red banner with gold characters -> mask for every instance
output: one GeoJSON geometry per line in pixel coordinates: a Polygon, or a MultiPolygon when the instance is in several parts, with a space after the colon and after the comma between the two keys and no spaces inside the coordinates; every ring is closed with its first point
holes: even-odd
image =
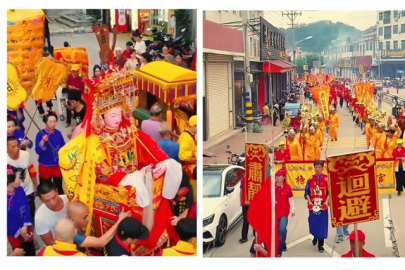
{"type": "Polygon", "coordinates": [[[376,159],[374,150],[330,157],[327,157],[327,165],[328,173],[330,202],[332,227],[337,227],[357,223],[379,220],[379,213],[378,192],[376,174],[376,159]]]}
{"type": "Polygon", "coordinates": [[[330,89],[329,85],[322,84],[319,91],[319,101],[318,105],[320,106],[322,114],[325,120],[328,121],[329,119],[329,105],[330,89]]]}
{"type": "Polygon", "coordinates": [[[246,204],[250,204],[254,197],[261,188],[263,183],[267,178],[267,157],[266,144],[260,144],[246,143],[246,167],[245,181],[242,186],[243,186],[243,196],[246,204]]]}

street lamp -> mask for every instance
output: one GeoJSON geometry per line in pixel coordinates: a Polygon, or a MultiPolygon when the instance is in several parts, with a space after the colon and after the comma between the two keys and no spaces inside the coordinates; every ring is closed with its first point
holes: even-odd
{"type": "Polygon", "coordinates": [[[295,46],[301,42],[305,40],[307,40],[313,38],[313,36],[309,36],[297,42],[294,42],[293,45],[293,61],[295,65],[295,58],[296,60],[295,55],[296,53],[295,46]]]}

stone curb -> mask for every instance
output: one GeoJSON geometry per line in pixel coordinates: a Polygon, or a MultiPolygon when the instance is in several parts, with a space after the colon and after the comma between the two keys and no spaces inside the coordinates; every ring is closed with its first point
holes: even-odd
{"type": "Polygon", "coordinates": [[[68,28],[56,30],[55,31],[51,30],[50,31],[50,35],[57,35],[72,34],[72,33],[76,34],[93,33],[92,27],[78,27],[76,28],[68,28]]]}

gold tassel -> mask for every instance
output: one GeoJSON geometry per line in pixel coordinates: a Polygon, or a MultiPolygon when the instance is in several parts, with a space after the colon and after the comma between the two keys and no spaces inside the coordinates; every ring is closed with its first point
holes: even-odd
{"type": "Polygon", "coordinates": [[[135,103],[135,110],[139,105],[139,96],[136,96],[135,103]]]}
{"type": "Polygon", "coordinates": [[[172,111],[170,109],[170,104],[168,104],[168,109],[166,113],[166,120],[172,127],[173,129],[172,122],[173,124],[173,120],[172,111]]]}
{"type": "Polygon", "coordinates": [[[110,166],[112,165],[111,155],[110,150],[110,146],[108,142],[106,144],[107,157],[108,157],[107,159],[109,167],[110,166]]]}

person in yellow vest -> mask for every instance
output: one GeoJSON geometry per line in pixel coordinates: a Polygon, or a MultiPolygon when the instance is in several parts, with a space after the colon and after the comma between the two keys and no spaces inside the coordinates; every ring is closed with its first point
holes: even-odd
{"type": "Polygon", "coordinates": [[[397,142],[396,144],[397,139],[399,139],[402,133],[401,129],[395,124],[396,125],[391,125],[388,127],[388,131],[386,141],[384,156],[384,158],[392,158],[393,156],[393,151],[397,146],[397,142]]]}
{"type": "Polygon", "coordinates": [[[314,122],[313,127],[314,125],[315,131],[315,136],[317,140],[316,149],[315,147],[315,152],[316,160],[320,160],[321,156],[321,149],[323,142],[321,136],[322,138],[322,135],[319,129],[319,126],[317,122],[314,122]]]}
{"type": "Polygon", "coordinates": [[[325,133],[326,127],[325,122],[321,114],[319,116],[318,114],[318,119],[319,129],[321,133],[321,140],[322,144],[323,144],[325,137],[325,133]]]}
{"type": "Polygon", "coordinates": [[[309,129],[309,133],[307,136],[307,138],[305,144],[305,160],[312,161],[316,160],[315,148],[319,145],[318,141],[315,134],[315,129],[314,127],[310,127],[309,129]]]}
{"type": "Polygon", "coordinates": [[[336,114],[336,110],[333,108],[331,108],[330,113],[329,130],[329,134],[332,142],[333,141],[337,141],[338,135],[338,128],[340,124],[339,116],[336,114]]]}
{"type": "Polygon", "coordinates": [[[54,236],[55,238],[55,244],[51,246],[47,246],[42,249],[36,256],[86,256],[85,254],[77,250],[77,246],[74,243],[74,237],[76,236],[77,232],[73,223],[73,222],[67,219],[61,219],[56,223],[54,236]]]}
{"type": "Polygon", "coordinates": [[[384,124],[380,122],[377,127],[377,132],[376,132],[374,137],[373,142],[374,147],[377,160],[378,159],[383,158],[385,150],[386,135],[384,131],[384,124]]]}
{"type": "Polygon", "coordinates": [[[288,138],[287,136],[288,143],[287,143],[289,151],[291,161],[299,161],[303,160],[303,154],[301,145],[299,141],[300,140],[295,139],[295,131],[292,129],[290,129],[288,133],[288,138]]]}
{"type": "Polygon", "coordinates": [[[163,249],[156,253],[155,256],[196,256],[197,252],[197,226],[196,219],[191,219],[187,218],[179,221],[176,228],[176,231],[180,239],[175,246],[169,248],[163,249]]]}
{"type": "Polygon", "coordinates": [[[368,122],[366,123],[365,130],[366,137],[367,149],[371,148],[370,147],[370,143],[373,137],[374,130],[375,124],[375,122],[372,116],[370,115],[368,118],[368,122]]]}
{"type": "MultiPolygon", "coordinates": [[[[183,166],[183,170],[189,174],[192,179],[193,176],[193,171],[196,166],[197,158],[197,148],[196,143],[195,136],[197,132],[197,115],[193,115],[189,120],[188,128],[183,132],[181,134],[178,141],[179,145],[179,159],[183,166]]],[[[195,179],[193,179],[190,182],[194,190],[194,199],[196,202],[197,194],[197,188],[195,179]]]]}

